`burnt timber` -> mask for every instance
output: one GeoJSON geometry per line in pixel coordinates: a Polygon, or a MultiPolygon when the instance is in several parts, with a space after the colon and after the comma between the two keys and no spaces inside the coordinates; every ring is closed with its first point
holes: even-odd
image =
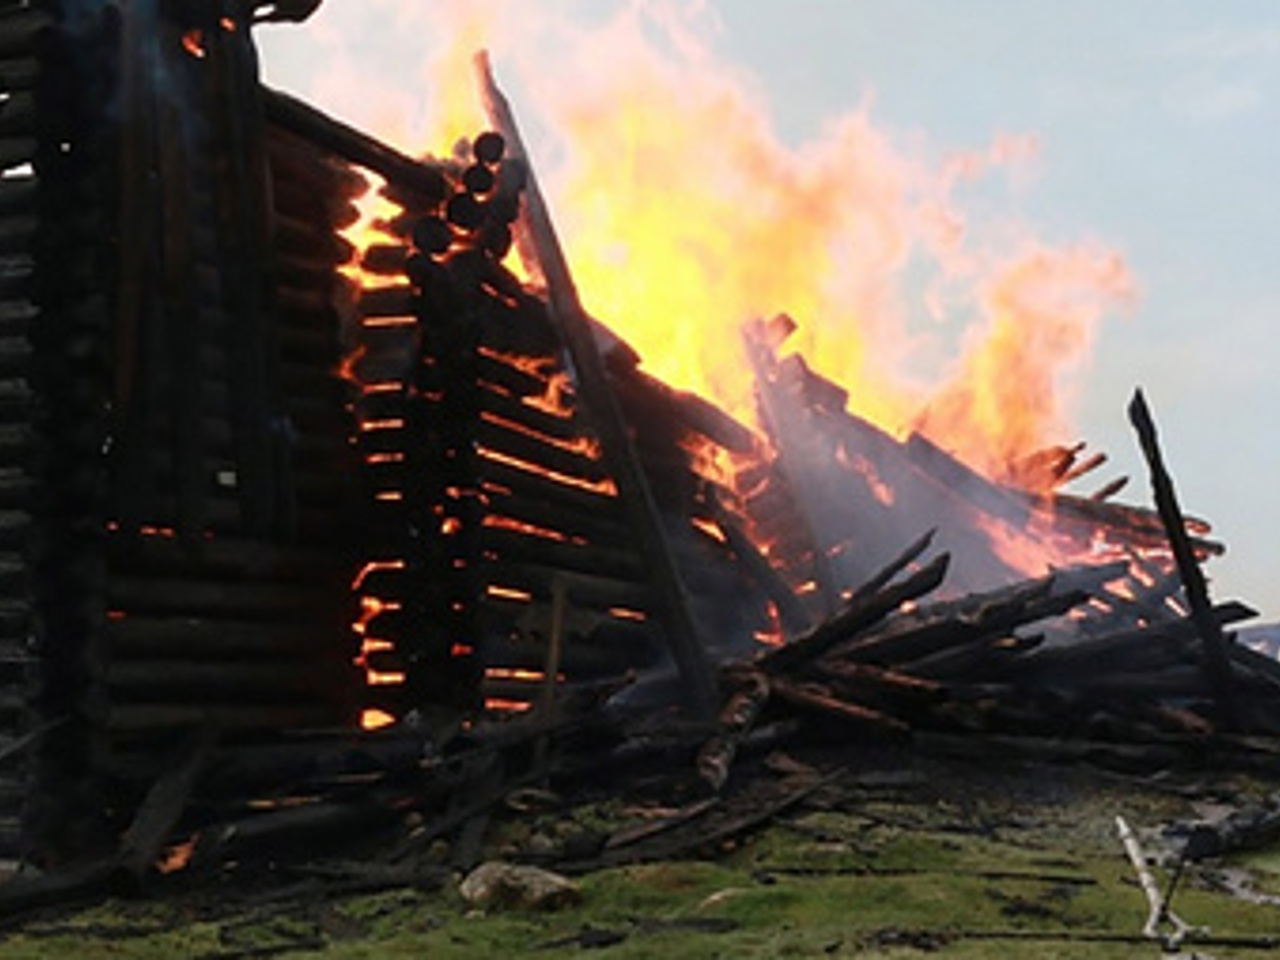
{"type": "Polygon", "coordinates": [[[531,167],[511,138],[485,132],[451,158],[413,158],[258,81],[248,3],[119,2],[92,13],[60,0],[0,3],[0,581],[0,856],[147,873],[165,842],[194,836],[196,867],[289,847],[288,839],[400,829],[409,813],[428,826],[402,838],[403,853],[472,824],[514,787],[661,752],[636,722],[691,704],[661,748],[720,790],[755,739],[811,732],[906,740],[953,751],[1016,742],[1033,754],[1159,765],[1180,760],[1272,764],[1280,746],[1280,668],[1220,633],[1251,610],[1184,597],[1168,551],[1171,521],[1193,565],[1221,550],[1197,521],[1110,502],[1114,482],[1088,498],[1058,489],[1101,464],[1068,447],[1027,458],[1008,483],[986,480],[921,435],[898,441],[845,410],[844,391],[780,349],[794,323],[783,318],[745,330],[763,432],[647,376],[628,346],[581,310],[548,219],[540,217],[542,286],[519,281],[503,264],[529,224],[531,167]],[[1081,548],[1106,532],[1107,562],[1025,578],[978,532],[986,522],[1039,529],[1081,548]],[[345,236],[371,189],[391,208],[360,255],[345,236]],[[1239,713],[1226,727],[1213,708],[1224,674],[1239,713]],[[1205,634],[1222,656],[1212,683],[1200,666],[1205,634]]]}

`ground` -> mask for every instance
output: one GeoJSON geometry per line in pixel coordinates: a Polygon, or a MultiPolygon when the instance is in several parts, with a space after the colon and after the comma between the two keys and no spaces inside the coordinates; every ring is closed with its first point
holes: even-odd
{"type": "MultiPolygon", "coordinates": [[[[828,778],[758,832],[704,848],[692,857],[619,866],[582,874],[582,903],[551,912],[478,911],[463,901],[452,878],[435,890],[401,888],[357,896],[330,896],[283,881],[246,885],[237,878],[187,891],[163,883],[146,896],[22,918],[0,945],[0,958],[85,957],[141,958],[324,957],[336,958],[563,956],[584,953],[605,958],[940,957],[1159,958],[1161,946],[1140,937],[1148,906],[1116,834],[1115,816],[1124,815],[1152,855],[1175,855],[1182,840],[1168,828],[1273,794],[1275,784],[1234,775],[1121,776],[1080,767],[958,763],[912,757],[885,764],[853,763],[828,778]]],[[[1262,957],[1276,950],[1280,928],[1280,847],[1265,847],[1188,868],[1172,902],[1177,915],[1208,932],[1182,947],[1183,956],[1262,957]]],[[[485,856],[495,858],[557,845],[567,837],[614,832],[656,814],[618,799],[598,799],[568,807],[506,810],[492,825],[485,856]]],[[[805,768],[786,758],[779,768],[801,777],[805,768]]]]}

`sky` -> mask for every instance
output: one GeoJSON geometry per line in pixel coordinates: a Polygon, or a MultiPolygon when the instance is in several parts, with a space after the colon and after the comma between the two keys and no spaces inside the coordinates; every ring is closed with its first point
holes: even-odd
{"type": "MultiPolygon", "coordinates": [[[[985,157],[983,173],[947,187],[947,210],[960,210],[973,256],[1004,240],[1103,251],[1123,259],[1132,295],[1103,297],[1070,391],[1069,435],[1111,455],[1106,474],[1133,477],[1121,500],[1149,503],[1149,485],[1124,409],[1138,385],[1151,402],[1184,510],[1210,520],[1228,552],[1208,565],[1214,596],[1246,600],[1271,620],[1280,620],[1280,499],[1269,486],[1280,470],[1280,345],[1272,332],[1280,312],[1280,152],[1280,6],[1266,0],[1211,4],[1189,0],[1054,0],[937,2],[933,0],[707,0],[701,3],[558,0],[476,3],[415,0],[328,0],[308,24],[264,27],[258,34],[266,81],[412,151],[448,147],[423,141],[440,106],[441,69],[464,74],[467,60],[449,56],[455,42],[492,46],[497,71],[525,124],[538,170],[557,168],[568,149],[554,113],[541,107],[567,84],[588,93],[627,41],[606,27],[619,10],[649,7],[648,30],[689,69],[732,76],[769,128],[769,137],[803,155],[829,141],[842,118],[859,117],[875,136],[859,141],[891,158],[895,169],[939,171],[956,155],[985,157]],[[997,144],[1033,145],[1011,159],[996,155],[997,144]]],[[[925,298],[893,293],[905,325],[921,324],[925,298]]],[[[934,281],[955,263],[926,242],[924,248],[934,281]]],[[[915,254],[895,262],[899,286],[915,279],[915,254]]],[[[572,217],[550,176],[552,211],[572,217]]],[[[936,343],[955,346],[954,336],[926,330],[936,343]]],[[[709,129],[703,149],[717,150],[717,130],[709,129]]]]}

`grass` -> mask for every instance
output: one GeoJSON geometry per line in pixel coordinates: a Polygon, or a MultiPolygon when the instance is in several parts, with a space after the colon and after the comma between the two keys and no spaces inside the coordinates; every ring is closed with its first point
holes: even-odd
{"type": "MultiPolygon", "coordinates": [[[[436,893],[404,890],[329,900],[254,903],[207,893],[134,902],[116,901],[82,911],[32,918],[0,942],[0,958],[106,957],[126,959],[193,957],[455,958],[590,955],[605,958],[751,958],[853,956],[869,958],[1120,958],[1161,956],[1159,945],[1136,940],[1148,910],[1111,826],[1117,812],[1143,828],[1193,813],[1182,793],[1060,771],[1054,778],[974,777],[888,789],[851,786],[811,808],[793,811],[758,835],[712,858],[645,864],[600,871],[580,878],[583,904],[552,913],[477,912],[462,900],[453,884],[436,893]]],[[[1173,905],[1179,915],[1225,939],[1270,936],[1280,929],[1280,907],[1232,896],[1216,880],[1221,865],[1244,872],[1253,890],[1280,891],[1280,848],[1189,871],[1173,905]]],[[[1219,942],[1206,949],[1216,958],[1267,956],[1266,951],[1219,942]]],[[[573,822],[605,827],[620,807],[574,811],[573,822]]],[[[496,833],[506,839],[531,833],[512,813],[496,833]]]]}

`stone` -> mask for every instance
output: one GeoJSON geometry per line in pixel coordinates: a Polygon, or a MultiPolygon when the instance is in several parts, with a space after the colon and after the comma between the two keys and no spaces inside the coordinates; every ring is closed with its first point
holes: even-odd
{"type": "Polygon", "coordinates": [[[486,909],[553,910],[580,903],[582,894],[576,884],[564,877],[547,870],[527,865],[518,865],[497,861],[489,861],[477,867],[462,880],[459,890],[463,898],[472,905],[486,909]]]}

